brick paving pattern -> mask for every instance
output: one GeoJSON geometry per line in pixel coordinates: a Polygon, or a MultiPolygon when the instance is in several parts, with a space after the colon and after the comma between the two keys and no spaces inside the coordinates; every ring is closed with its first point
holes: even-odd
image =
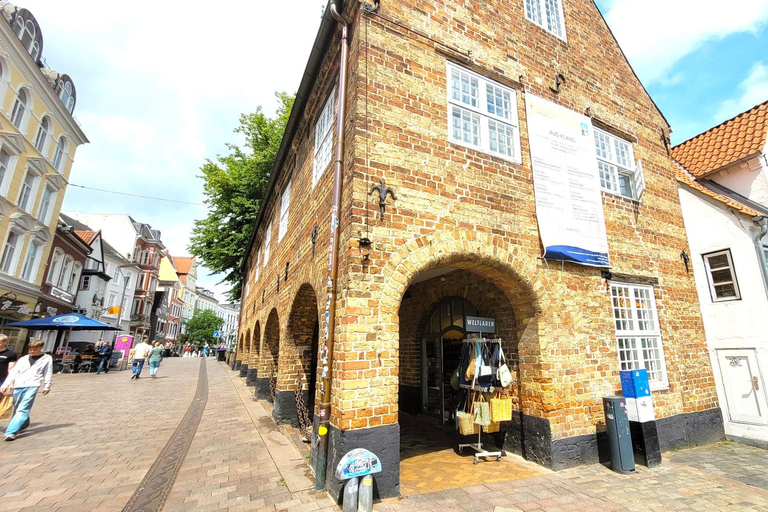
{"type": "MultiPolygon", "coordinates": [[[[38,400],[32,415],[33,423],[26,435],[0,445],[0,511],[121,511],[180,423],[193,400],[200,366],[200,359],[168,359],[162,365],[159,379],[128,380],[129,373],[55,375],[53,393],[38,400]]],[[[475,466],[470,455],[462,457],[445,448],[435,451],[419,451],[414,443],[404,449],[403,474],[423,466],[423,474],[403,478],[404,497],[376,503],[375,510],[382,512],[438,511],[540,512],[687,511],[705,510],[768,511],[768,451],[731,442],[665,454],[662,466],[652,469],[639,467],[636,475],[619,475],[598,464],[553,473],[513,456],[475,466]],[[497,482],[472,480],[481,471],[495,471],[499,463],[513,473],[518,468],[536,475],[497,482]],[[441,474],[438,469],[444,462],[451,477],[441,474]],[[409,487],[420,479],[429,482],[420,488],[409,487]],[[452,482],[466,476],[466,482],[452,482]]],[[[207,359],[209,400],[163,511],[339,511],[327,493],[316,493],[306,459],[306,448],[295,445],[296,432],[273,424],[268,408],[252,399],[252,390],[228,366],[207,359]]]]}

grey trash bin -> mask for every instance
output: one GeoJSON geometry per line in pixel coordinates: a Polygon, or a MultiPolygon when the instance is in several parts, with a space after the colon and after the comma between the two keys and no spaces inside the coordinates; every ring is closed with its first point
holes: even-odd
{"type": "Polygon", "coordinates": [[[624,474],[635,473],[635,466],[632,442],[630,432],[630,428],[626,410],[626,402],[624,397],[611,396],[603,398],[605,418],[607,433],[610,449],[611,466],[614,471],[624,474]]]}

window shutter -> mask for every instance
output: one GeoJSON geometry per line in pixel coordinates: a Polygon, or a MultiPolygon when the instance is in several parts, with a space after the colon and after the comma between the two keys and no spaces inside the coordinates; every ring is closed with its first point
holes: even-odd
{"type": "Polygon", "coordinates": [[[646,188],[643,172],[642,163],[639,159],[636,164],[634,173],[633,178],[633,182],[635,193],[635,199],[640,200],[646,188]]]}

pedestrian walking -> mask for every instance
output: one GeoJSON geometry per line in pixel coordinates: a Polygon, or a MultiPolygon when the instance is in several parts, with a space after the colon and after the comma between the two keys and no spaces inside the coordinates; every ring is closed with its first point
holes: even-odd
{"type": "Polygon", "coordinates": [[[98,353],[101,359],[96,373],[97,375],[104,371],[104,373],[108,373],[109,369],[109,366],[113,351],[113,349],[109,342],[104,342],[100,348],[98,353]]]}
{"type": "Polygon", "coordinates": [[[158,341],[155,341],[149,355],[150,375],[152,378],[156,378],[156,374],[159,368],[161,362],[163,358],[164,350],[165,350],[158,341]]]}
{"type": "Polygon", "coordinates": [[[203,349],[204,355],[206,358],[209,354],[209,346],[206,342],[203,349]]]}
{"type": "Polygon", "coordinates": [[[13,415],[5,431],[5,441],[14,441],[19,432],[25,430],[30,424],[29,414],[40,386],[43,385],[43,395],[47,395],[50,391],[53,371],[53,360],[51,356],[42,352],[44,341],[32,339],[29,344],[29,353],[18,360],[17,364],[13,367],[0,387],[0,394],[12,390],[13,396],[13,415]]]}
{"type": "Polygon", "coordinates": [[[131,379],[139,379],[144,363],[152,348],[147,342],[147,338],[145,336],[142,341],[134,347],[134,355],[132,365],[132,375],[131,379]]]}
{"type": "Polygon", "coordinates": [[[16,352],[7,347],[8,339],[7,335],[3,334],[0,334],[0,382],[3,382],[7,377],[9,372],[14,366],[18,358],[16,352]]]}

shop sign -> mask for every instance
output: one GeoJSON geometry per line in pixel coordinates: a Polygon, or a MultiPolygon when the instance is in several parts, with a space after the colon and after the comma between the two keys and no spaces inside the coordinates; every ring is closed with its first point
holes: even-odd
{"type": "Polygon", "coordinates": [[[468,332],[491,333],[495,333],[496,331],[494,318],[466,316],[466,329],[468,332]]]}
{"type": "Polygon", "coordinates": [[[25,302],[21,301],[15,299],[15,294],[11,295],[6,294],[0,297],[0,310],[5,311],[15,311],[22,315],[30,315],[33,311],[25,302]]]}
{"type": "Polygon", "coordinates": [[[367,450],[362,448],[358,448],[350,451],[341,459],[337,466],[336,473],[337,480],[344,480],[381,472],[381,464],[378,456],[367,450]]]}
{"type": "Polygon", "coordinates": [[[74,296],[64,291],[54,287],[52,287],[51,290],[50,294],[55,297],[59,298],[68,302],[73,302],[74,298],[74,296]]]}

